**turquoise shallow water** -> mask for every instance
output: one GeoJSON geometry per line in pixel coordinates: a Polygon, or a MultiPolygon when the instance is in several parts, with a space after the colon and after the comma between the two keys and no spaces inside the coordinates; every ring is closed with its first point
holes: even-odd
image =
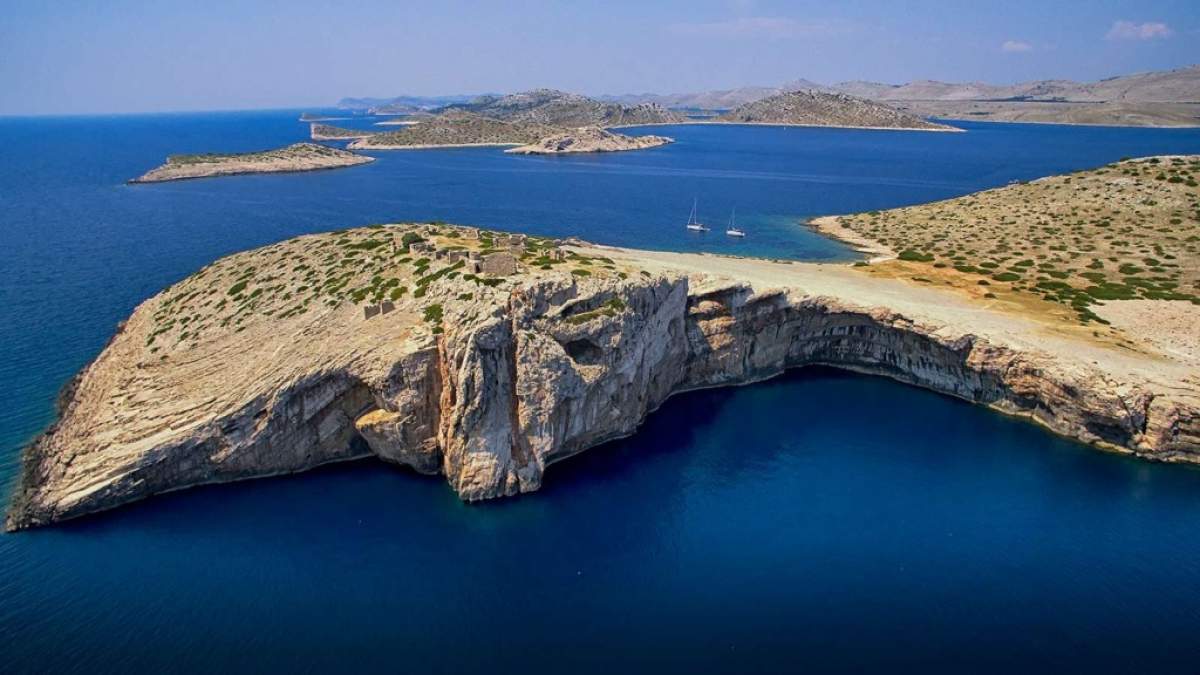
{"type": "MultiPolygon", "coordinates": [[[[468,508],[439,481],[366,461],[300,476],[192,490],[60,527],[0,538],[0,670],[106,672],[134,670],[323,671],[342,665],[367,670],[610,671],[619,665],[680,666],[700,672],[926,666],[941,670],[1005,670],[1028,665],[1101,671],[1190,670],[1200,618],[1200,546],[1195,535],[1200,472],[1105,455],[975,407],[879,379],[813,369],[750,388],[692,393],[669,401],[636,437],[604,446],[552,468],[542,493],[468,508]]],[[[678,144],[647,152],[576,158],[521,158],[486,149],[383,153],[373,165],[311,174],[237,177],[146,186],[123,185],[171,152],[250,150],[300,140],[306,129],[293,110],[268,112],[0,120],[0,465],[5,484],[15,475],[19,447],[50,420],[56,388],[99,350],[115,325],[138,301],[220,255],[301,233],[388,220],[439,219],[634,246],[809,259],[845,258],[848,252],[796,225],[809,216],[922,202],[1138,154],[1200,151],[1200,132],[972,124],[965,135],[740,127],[675,127],[638,130],[676,136],[678,144]],[[751,236],[743,242],[681,232],[693,196],[700,199],[702,217],[720,224],[734,205],[751,236]]]]}

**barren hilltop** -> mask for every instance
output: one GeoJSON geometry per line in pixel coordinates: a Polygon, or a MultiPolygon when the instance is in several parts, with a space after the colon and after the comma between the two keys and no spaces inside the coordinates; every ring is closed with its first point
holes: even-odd
{"type": "Polygon", "coordinates": [[[1195,178],[1200,159],[1160,156],[901,211],[832,218],[826,223],[835,233],[899,251],[872,264],[813,264],[621,249],[438,224],[395,224],[305,236],[221,259],[141,304],[97,359],[66,387],[58,421],[25,452],[23,477],[7,517],[10,530],[48,524],[181,488],[306,470],[324,463],[371,456],[444,479],[466,501],[537,490],[549,464],[635,430],[642,419],[676,391],[758,381],[794,367],[817,363],[883,375],[1031,419],[1067,437],[1155,460],[1200,462],[1200,324],[1194,279],[1200,214],[1195,178]]]}

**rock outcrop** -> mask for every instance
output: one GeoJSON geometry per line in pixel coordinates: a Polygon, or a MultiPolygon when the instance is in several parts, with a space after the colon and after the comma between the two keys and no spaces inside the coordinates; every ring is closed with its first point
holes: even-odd
{"type": "Polygon", "coordinates": [[[286,173],[330,169],[357,165],[373,162],[373,158],[338,149],[311,143],[297,143],[280,149],[248,153],[171,155],[165,164],[129,181],[129,183],[147,183],[253,173],[286,173]]]}
{"type": "MultiPolygon", "coordinates": [[[[1160,460],[1200,460],[1200,395],[1135,378],[1119,380],[1089,362],[1056,360],[1034,350],[1024,352],[976,337],[967,326],[925,325],[896,311],[791,289],[767,288],[717,275],[635,270],[621,262],[572,254],[597,273],[567,272],[526,255],[530,272],[487,284],[453,269],[425,282],[420,297],[401,293],[395,311],[367,320],[352,303],[332,302],[324,312],[247,319],[244,329],[207,334],[194,344],[186,336],[164,354],[150,352],[156,323],[165,303],[204,295],[191,285],[168,290],[139,307],[102,353],[65,391],[59,421],[26,451],[24,476],[7,517],[8,529],[32,527],[100,511],[155,494],[201,484],[301,471],[324,463],[372,455],[429,474],[440,473],[465,501],[501,497],[539,489],[548,464],[634,431],[644,417],[677,391],[758,381],[799,366],[822,364],[882,375],[1031,418],[1066,436],[1160,460]]],[[[364,245],[381,238],[355,239],[344,235],[351,250],[380,250],[364,245]]],[[[296,248],[280,253],[295,262],[296,248]]]]}
{"type": "Polygon", "coordinates": [[[652,135],[642,136],[632,136],[615,133],[595,127],[586,127],[557,134],[541,139],[535,143],[505,150],[508,154],[556,154],[610,152],[636,150],[661,146],[674,142],[672,138],[652,135]]]}

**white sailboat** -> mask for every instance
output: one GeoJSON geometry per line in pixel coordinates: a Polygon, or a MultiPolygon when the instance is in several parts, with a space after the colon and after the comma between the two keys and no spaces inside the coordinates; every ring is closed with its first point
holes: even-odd
{"type": "Polygon", "coordinates": [[[736,226],[735,217],[736,209],[735,207],[731,213],[729,224],[725,233],[729,236],[741,238],[746,236],[745,232],[736,226]]]}
{"type": "Polygon", "coordinates": [[[709,231],[709,228],[697,221],[697,200],[694,199],[693,207],[686,226],[686,229],[690,231],[705,232],[709,231]]]}

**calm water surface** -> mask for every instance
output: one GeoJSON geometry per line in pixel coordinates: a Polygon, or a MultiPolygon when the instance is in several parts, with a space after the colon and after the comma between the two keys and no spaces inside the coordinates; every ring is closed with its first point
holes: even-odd
{"type": "MultiPolygon", "coordinates": [[[[1026,665],[1099,671],[1192,670],[1200,621],[1200,471],[1145,463],[1099,453],[957,401],[882,380],[815,369],[744,389],[693,393],[673,399],[636,435],[551,468],[542,493],[482,506],[462,506],[443,482],[366,461],[304,475],[187,491],[57,528],[0,537],[0,671],[325,671],[339,666],[370,670],[609,672],[622,665],[686,667],[698,672],[936,666],[941,670],[1006,671],[1026,665]]],[[[1200,132],[975,124],[964,134],[727,127],[657,127],[634,132],[674,135],[677,144],[646,152],[570,158],[511,157],[492,149],[380,153],[373,165],[311,174],[236,177],[142,186],[123,185],[172,152],[258,150],[302,139],[307,129],[292,111],[0,120],[0,471],[6,486],[17,473],[19,448],[51,419],[56,388],[99,351],[113,328],[140,300],[223,254],[308,232],[393,220],[444,220],[640,247],[808,259],[846,259],[848,251],[797,226],[807,217],[917,203],[1141,154],[1200,152],[1200,132]],[[734,205],[750,237],[688,236],[680,227],[696,196],[704,219],[720,227],[734,205]]]]}

